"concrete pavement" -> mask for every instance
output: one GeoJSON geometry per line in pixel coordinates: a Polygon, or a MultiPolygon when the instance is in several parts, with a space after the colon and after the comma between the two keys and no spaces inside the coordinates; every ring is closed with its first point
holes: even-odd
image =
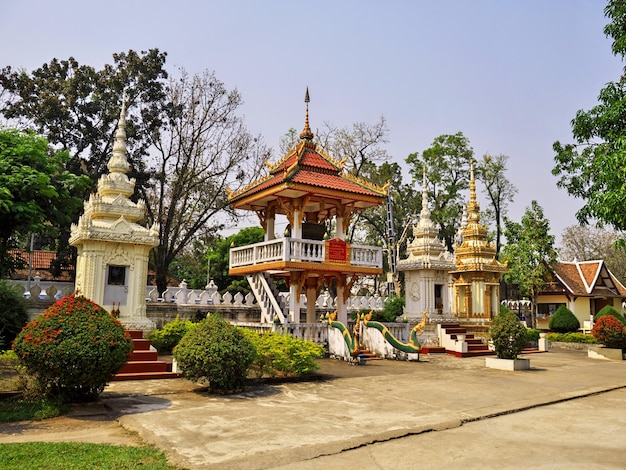
{"type": "MultiPolygon", "coordinates": [[[[458,358],[442,355],[423,355],[420,362],[371,361],[365,366],[352,366],[336,360],[323,360],[319,381],[269,384],[253,387],[240,394],[228,396],[207,395],[205,388],[181,379],[110,383],[104,392],[101,406],[107,410],[108,420],[121,424],[130,444],[137,437],[166,451],[171,462],[188,469],[341,469],[349,467],[362,469],[517,468],[626,468],[626,446],[621,444],[626,436],[626,363],[589,359],[583,351],[555,350],[548,353],[530,355],[531,371],[510,372],[484,368],[484,358],[458,358]]],[[[79,417],[85,430],[105,419],[96,412],[79,417]]],[[[15,441],[28,438],[28,428],[12,434],[15,441]]],[[[12,441],[10,436],[0,427],[0,442],[12,441]]]]}
{"type": "Polygon", "coordinates": [[[530,355],[532,370],[522,372],[509,372],[485,369],[484,358],[457,358],[441,355],[423,356],[419,363],[372,361],[365,366],[353,366],[335,360],[325,360],[321,371],[328,379],[322,381],[264,385],[233,396],[210,396],[200,387],[181,380],[178,391],[171,382],[163,381],[166,393],[159,392],[160,384],[151,384],[155,389],[136,390],[139,383],[113,383],[106,389],[104,401],[115,413],[124,428],[137,432],[142,439],[167,451],[173,462],[189,469],[344,468],[358,457],[358,468],[449,468],[456,463],[464,468],[486,468],[504,468],[496,457],[490,457],[496,450],[507,458],[509,468],[515,468],[533,454],[541,463],[572,466],[582,463],[581,454],[601,468],[601,454],[607,451],[626,467],[626,446],[620,444],[626,432],[626,363],[588,359],[585,352],[556,350],[548,353],[530,355]],[[546,443],[558,439],[559,446],[544,445],[539,454],[531,444],[546,443]],[[531,410],[514,417],[517,424],[508,423],[512,412],[531,410]],[[567,424],[575,417],[577,425],[567,424]],[[548,410],[545,405],[558,404],[548,410]]]}

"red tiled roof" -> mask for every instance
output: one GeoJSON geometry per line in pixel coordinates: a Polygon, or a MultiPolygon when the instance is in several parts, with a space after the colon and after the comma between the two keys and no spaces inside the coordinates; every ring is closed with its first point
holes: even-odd
{"type": "Polygon", "coordinates": [[[306,140],[302,140],[284,158],[271,168],[269,175],[257,180],[242,190],[230,195],[231,204],[250,196],[274,188],[281,188],[286,184],[291,183],[342,192],[357,198],[363,196],[382,200],[385,194],[383,189],[343,173],[342,164],[321,152],[317,150],[317,146],[313,142],[306,140]]]}
{"type": "Polygon", "coordinates": [[[626,297],[626,288],[621,283],[610,271],[602,260],[595,260],[580,262],[576,261],[572,262],[557,262],[551,267],[557,278],[563,286],[571,295],[580,296],[606,295],[616,297],[626,297]]]}
{"type": "MultiPolygon", "coordinates": [[[[50,269],[51,262],[56,259],[56,253],[51,251],[39,250],[33,250],[33,263],[32,265],[33,269],[50,269]]],[[[15,249],[10,251],[10,253],[15,259],[22,260],[27,267],[30,260],[30,251],[15,249]]]]}
{"type": "MultiPolygon", "coordinates": [[[[49,271],[52,263],[56,258],[56,253],[51,251],[41,250],[34,250],[31,277],[37,275],[43,280],[70,281],[72,277],[73,268],[62,268],[59,276],[55,277],[49,271]]],[[[12,277],[16,280],[24,280],[28,278],[28,268],[30,256],[30,251],[15,249],[9,252],[15,258],[24,261],[24,268],[16,270],[12,277]]]]}

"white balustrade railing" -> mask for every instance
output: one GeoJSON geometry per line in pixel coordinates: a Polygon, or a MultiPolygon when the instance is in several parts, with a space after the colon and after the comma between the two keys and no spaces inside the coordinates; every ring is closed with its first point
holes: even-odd
{"type": "MultiPolygon", "coordinates": [[[[160,298],[156,286],[146,286],[146,302],[159,302],[189,305],[221,305],[237,307],[257,307],[256,300],[252,292],[245,295],[241,293],[232,294],[228,291],[222,295],[218,292],[216,287],[209,290],[194,290],[184,287],[169,287],[160,298]]],[[[360,310],[380,310],[384,308],[386,298],[377,294],[372,295],[351,295],[346,302],[346,308],[351,311],[360,310]]],[[[316,308],[331,310],[337,308],[337,299],[326,292],[316,297],[316,308]]],[[[289,292],[281,292],[283,304],[288,304],[290,296],[289,292]]],[[[306,307],[306,296],[301,294],[301,305],[306,307]]]]}
{"type": "MultiPolygon", "coordinates": [[[[325,241],[289,238],[280,238],[241,247],[235,247],[230,250],[230,267],[234,268],[254,265],[276,261],[294,261],[320,263],[325,263],[325,241]]],[[[350,245],[350,264],[354,266],[369,267],[382,267],[382,248],[374,246],[360,245],[350,245]]]]}
{"type": "Polygon", "coordinates": [[[350,264],[357,266],[382,266],[382,248],[378,247],[362,245],[351,245],[351,249],[350,251],[351,255],[350,264]]]}

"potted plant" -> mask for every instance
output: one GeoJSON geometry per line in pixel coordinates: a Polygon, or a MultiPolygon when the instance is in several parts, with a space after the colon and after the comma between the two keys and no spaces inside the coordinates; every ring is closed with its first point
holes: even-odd
{"type": "Polygon", "coordinates": [[[592,334],[601,345],[589,345],[588,350],[588,357],[617,360],[623,360],[623,350],[626,346],[626,328],[619,319],[611,315],[607,315],[599,318],[593,327],[592,334]]]}
{"type": "Polygon", "coordinates": [[[508,310],[504,310],[494,317],[489,331],[494,349],[496,353],[496,357],[486,357],[486,367],[504,370],[524,370],[530,368],[530,359],[519,359],[517,355],[521,352],[528,342],[528,331],[515,314],[508,310]]]}

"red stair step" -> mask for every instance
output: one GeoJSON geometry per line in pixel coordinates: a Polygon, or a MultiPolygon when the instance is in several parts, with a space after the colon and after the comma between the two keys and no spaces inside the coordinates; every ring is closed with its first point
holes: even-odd
{"type": "Polygon", "coordinates": [[[168,372],[169,364],[163,361],[128,361],[117,373],[144,372],[168,372]]]}
{"type": "Polygon", "coordinates": [[[155,350],[147,350],[149,351],[141,350],[134,350],[131,354],[129,361],[154,361],[158,360],[158,352],[155,350]]]}

